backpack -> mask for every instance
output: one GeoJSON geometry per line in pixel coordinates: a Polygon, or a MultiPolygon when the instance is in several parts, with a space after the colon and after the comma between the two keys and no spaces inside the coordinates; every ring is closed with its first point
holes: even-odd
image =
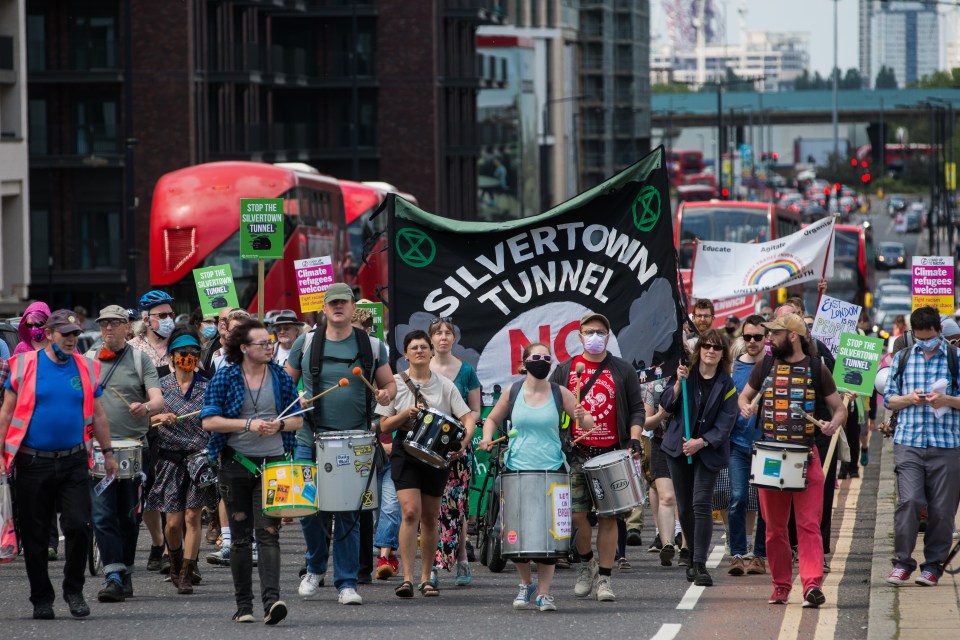
{"type": "MultiPolygon", "coordinates": [[[[559,430],[563,435],[563,431],[567,429],[569,422],[564,420],[565,413],[564,413],[562,393],[560,385],[550,381],[552,395],[560,418],[559,423],[559,430]]],[[[508,402],[509,412],[505,419],[512,421],[512,411],[523,387],[523,382],[512,385],[508,397],[508,402]]]]}
{"type": "MultiPolygon", "coordinates": [[[[326,331],[321,329],[320,335],[319,348],[311,349],[309,365],[315,387],[320,378],[323,361],[328,360],[349,365],[358,361],[366,379],[372,383],[375,370],[375,363],[373,353],[374,341],[379,352],[380,341],[357,327],[352,327],[354,336],[358,347],[358,355],[351,360],[322,355],[326,337],[326,331]]],[[[373,392],[364,384],[366,399],[366,422],[369,423],[372,415],[373,392]]],[[[316,331],[305,334],[302,352],[304,354],[313,342],[316,331]]],[[[314,392],[320,392],[316,388],[314,392]]]]}
{"type": "MultiPolygon", "coordinates": [[[[951,395],[955,396],[960,395],[957,390],[960,383],[958,372],[960,369],[960,357],[956,348],[948,344],[947,357],[948,369],[951,377],[950,384],[951,395]]],[[[905,367],[905,357],[901,354],[909,352],[910,347],[905,347],[894,356],[897,361],[893,374],[894,378],[897,382],[898,386],[902,385],[902,380],[905,367]]],[[[911,344],[914,340],[910,340],[911,344]]]]}
{"type": "MultiPolygon", "coordinates": [[[[134,366],[136,374],[142,385],[146,386],[143,373],[142,352],[134,347],[127,345],[134,352],[134,366]]],[[[96,360],[99,347],[93,347],[83,354],[87,358],[96,360]]],[[[119,359],[114,366],[107,370],[108,375],[106,380],[99,384],[104,385],[112,376],[112,372],[117,364],[119,364],[119,359]]],[[[101,368],[101,377],[103,374],[103,368],[101,368]]],[[[126,347],[124,353],[121,358],[125,355],[126,347]]]]}

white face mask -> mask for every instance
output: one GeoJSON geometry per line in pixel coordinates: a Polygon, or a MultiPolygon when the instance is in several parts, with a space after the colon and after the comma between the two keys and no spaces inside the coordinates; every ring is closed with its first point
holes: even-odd
{"type": "Polygon", "coordinates": [[[593,355],[597,355],[603,352],[605,348],[606,337],[597,334],[583,336],[584,350],[593,355]]]}
{"type": "Polygon", "coordinates": [[[171,318],[165,318],[158,321],[158,327],[155,331],[160,337],[165,338],[169,337],[175,327],[175,321],[171,318]]]}

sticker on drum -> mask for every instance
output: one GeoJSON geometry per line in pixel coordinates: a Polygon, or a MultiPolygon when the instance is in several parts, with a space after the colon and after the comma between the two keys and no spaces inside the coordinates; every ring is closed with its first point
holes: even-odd
{"type": "Polygon", "coordinates": [[[598,479],[592,478],[591,480],[594,494],[597,500],[603,500],[605,495],[602,487],[598,479]]]}
{"type": "Polygon", "coordinates": [[[369,455],[372,453],[372,445],[358,445],[353,447],[354,452],[356,456],[369,455]]]}
{"type": "Polygon", "coordinates": [[[362,507],[366,508],[370,508],[374,506],[373,492],[368,490],[362,494],[361,499],[361,503],[362,507]]]}
{"type": "Polygon", "coordinates": [[[423,422],[427,424],[431,424],[432,423],[434,418],[433,414],[427,413],[423,418],[423,422]]]}
{"type": "Polygon", "coordinates": [[[336,460],[337,466],[345,466],[349,465],[350,461],[350,455],[336,455],[336,460]]]}
{"type": "Polygon", "coordinates": [[[451,425],[448,423],[444,423],[441,428],[441,429],[444,433],[448,433],[451,429],[451,425]]]}
{"type": "Polygon", "coordinates": [[[324,469],[327,473],[328,473],[332,472],[333,468],[332,464],[328,462],[328,463],[325,464],[324,469]]]}
{"type": "Polygon", "coordinates": [[[779,478],[781,475],[782,462],[780,459],[768,458],[764,460],[763,475],[770,477],[779,478]]]}
{"type": "Polygon", "coordinates": [[[308,502],[315,502],[316,496],[316,488],[314,484],[310,483],[305,486],[301,494],[304,500],[308,502]]]}
{"type": "Polygon", "coordinates": [[[507,540],[510,545],[514,545],[517,543],[518,537],[516,530],[510,530],[507,535],[507,540]]]}

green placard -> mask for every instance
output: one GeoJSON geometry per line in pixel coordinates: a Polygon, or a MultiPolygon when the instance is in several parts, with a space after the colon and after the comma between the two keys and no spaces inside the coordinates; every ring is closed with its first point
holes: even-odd
{"type": "Polygon", "coordinates": [[[240,259],[283,259],[284,223],[283,198],[240,198],[240,259]]]}
{"type": "Polygon", "coordinates": [[[371,311],[373,315],[373,326],[372,335],[373,335],[383,341],[385,340],[384,323],[384,314],[383,303],[378,303],[373,302],[369,303],[357,303],[356,305],[358,309],[367,309],[371,311]]]}
{"type": "Polygon", "coordinates": [[[839,391],[853,391],[864,396],[870,396],[873,391],[875,378],[879,368],[879,362],[884,352],[884,341],[879,338],[873,338],[851,333],[842,333],[840,337],[836,363],[834,370],[834,379],[839,391]]]}
{"type": "Polygon", "coordinates": [[[202,268],[194,269],[193,273],[202,312],[204,317],[216,316],[225,307],[235,308],[239,307],[238,299],[230,265],[225,264],[202,268]]]}

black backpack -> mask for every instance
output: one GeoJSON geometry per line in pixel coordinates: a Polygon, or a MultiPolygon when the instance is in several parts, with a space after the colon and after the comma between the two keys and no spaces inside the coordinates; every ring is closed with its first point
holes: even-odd
{"type": "MultiPolygon", "coordinates": [[[[563,439],[563,434],[565,430],[569,434],[568,426],[569,422],[564,411],[561,387],[558,383],[551,382],[551,392],[560,418],[559,425],[559,430],[561,434],[561,439],[563,439]]],[[[520,392],[523,387],[522,381],[513,385],[509,391],[508,400],[508,404],[510,411],[504,420],[512,421],[512,412],[520,392]]]]}
{"type": "MultiPolygon", "coordinates": [[[[322,327],[319,331],[319,341],[317,340],[316,331],[309,335],[315,336],[310,341],[312,346],[309,365],[315,388],[319,382],[322,366],[324,360],[350,365],[359,361],[364,377],[372,383],[374,376],[374,359],[370,336],[363,330],[352,326],[354,336],[358,347],[358,355],[351,360],[322,355],[326,338],[326,332],[322,327]]],[[[364,384],[366,395],[366,422],[369,423],[372,417],[373,396],[372,391],[364,384]]],[[[306,337],[303,345],[304,350],[308,347],[306,337]]],[[[317,394],[322,390],[314,389],[317,394]]],[[[311,418],[316,414],[311,413],[311,418]]]]}
{"type": "MultiPolygon", "coordinates": [[[[956,347],[947,344],[947,357],[948,369],[951,377],[950,384],[951,395],[955,396],[958,395],[958,384],[960,384],[958,380],[958,370],[960,370],[960,358],[956,347]]],[[[897,380],[897,384],[901,386],[905,367],[905,358],[904,353],[910,354],[910,347],[906,347],[899,351],[894,356],[897,362],[893,374],[895,380],[897,380]]],[[[910,340],[911,344],[914,341],[910,340]]]]}

